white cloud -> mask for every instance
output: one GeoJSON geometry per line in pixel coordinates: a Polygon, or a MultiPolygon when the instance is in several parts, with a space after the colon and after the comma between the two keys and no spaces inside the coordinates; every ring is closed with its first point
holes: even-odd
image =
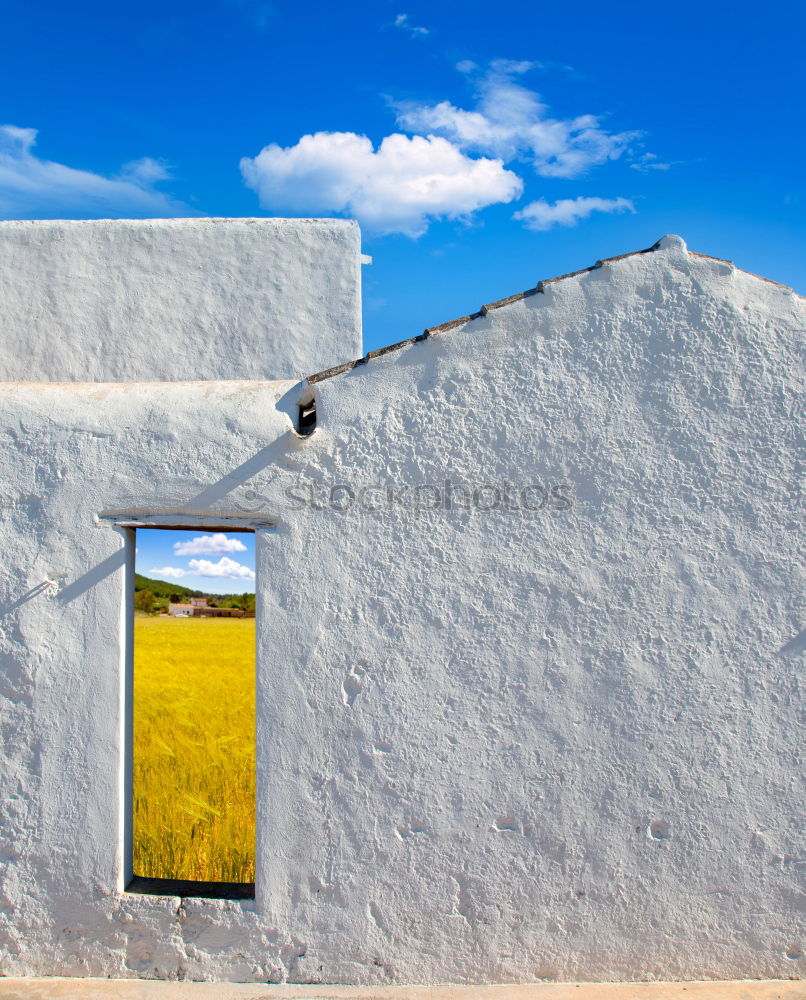
{"type": "Polygon", "coordinates": [[[148,185],[170,179],[170,173],[164,164],[152,158],[146,157],[125,164],[120,173],[120,178],[139,185],[148,185]]]}
{"type": "Polygon", "coordinates": [[[463,217],[494,203],[509,202],[520,195],[524,184],[516,174],[505,169],[500,159],[470,158],[444,137],[387,135],[376,151],[368,137],[351,132],[321,132],[304,136],[293,146],[284,148],[274,144],[265,147],[255,158],[242,158],[240,166],[246,184],[257,191],[264,208],[309,214],[341,212],[355,216],[366,229],[379,233],[402,233],[414,237],[424,234],[431,219],[463,217]]]}
{"type": "Polygon", "coordinates": [[[247,551],[247,547],[237,538],[229,538],[223,533],[214,533],[216,534],[195,537],[190,542],[175,542],[173,548],[174,554],[181,556],[218,554],[242,551],[247,551]]]}
{"type": "Polygon", "coordinates": [[[538,200],[530,203],[514,214],[513,218],[523,221],[526,227],[533,230],[544,231],[556,226],[574,226],[579,221],[588,217],[595,212],[610,213],[635,212],[635,206],[631,200],[624,198],[606,199],[595,197],[579,197],[575,199],[562,199],[552,204],[544,200],[538,200]]]}
{"type": "MultiPolygon", "coordinates": [[[[602,128],[597,117],[590,114],[564,119],[552,118],[537,93],[516,82],[514,78],[534,67],[532,63],[500,60],[493,63],[477,84],[478,100],[474,110],[464,110],[447,101],[431,104],[405,101],[396,105],[399,125],[408,131],[443,136],[462,150],[495,156],[506,162],[521,157],[530,160],[538,174],[546,177],[569,178],[580,176],[594,166],[621,157],[641,134],[636,132],[611,133],[602,128]]],[[[474,64],[467,60],[456,67],[465,74],[473,73],[474,64]]]]}
{"type": "Polygon", "coordinates": [[[429,29],[412,25],[407,14],[403,13],[397,15],[394,22],[394,26],[409,32],[412,37],[423,37],[429,34],[429,29]]]}
{"type": "Polygon", "coordinates": [[[647,172],[653,170],[667,171],[675,164],[667,162],[663,162],[659,161],[657,155],[649,152],[639,157],[636,161],[630,164],[631,168],[643,172],[647,172]]]}
{"type": "Polygon", "coordinates": [[[223,555],[217,563],[206,560],[191,559],[189,565],[194,574],[206,577],[255,580],[255,572],[251,569],[223,555]]]}
{"type": "Polygon", "coordinates": [[[117,177],[109,177],[38,158],[32,151],[36,141],[37,130],[6,125],[0,127],[0,217],[8,219],[30,219],[80,217],[120,218],[125,217],[169,217],[197,215],[196,211],[155,189],[155,184],[168,178],[168,171],[155,159],[145,158],[126,165],[117,177]]]}
{"type": "MultiPolygon", "coordinates": [[[[524,182],[510,165],[514,162],[530,162],[539,176],[554,178],[577,178],[594,167],[633,153],[642,133],[607,131],[593,114],[564,118],[551,117],[546,104],[517,78],[538,66],[531,62],[498,60],[483,70],[468,59],[457,64],[456,69],[476,85],[476,105],[468,111],[447,101],[429,103],[408,101],[394,105],[399,125],[412,135],[397,133],[387,136],[376,149],[368,137],[352,132],[321,132],[305,135],[293,146],[268,145],[256,156],[242,158],[240,166],[245,183],[257,192],[264,209],[303,215],[343,213],[355,217],[370,234],[402,233],[416,238],[424,233],[433,220],[468,217],[490,205],[510,202],[523,194],[524,182]]],[[[534,229],[546,229],[554,225],[572,225],[595,212],[636,211],[627,199],[579,198],[555,202],[534,201],[515,216],[534,229]]],[[[635,161],[643,169],[665,169],[652,154],[644,153],[635,161]]],[[[396,15],[396,27],[415,31],[406,14],[396,15]]]]}
{"type": "Polygon", "coordinates": [[[187,571],[180,568],[167,566],[160,568],[152,568],[150,571],[151,574],[157,576],[163,576],[168,578],[177,580],[181,579],[187,575],[187,571]]]}

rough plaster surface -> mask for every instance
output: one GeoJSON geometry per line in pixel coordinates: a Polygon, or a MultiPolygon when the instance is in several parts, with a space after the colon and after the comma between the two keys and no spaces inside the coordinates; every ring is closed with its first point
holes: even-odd
{"type": "Polygon", "coordinates": [[[79,975],[351,984],[790,977],[804,974],[804,856],[798,747],[804,648],[801,483],[804,302],[788,290],[687,252],[681,240],[667,237],[657,251],[607,264],[440,335],[316,384],[318,428],[303,440],[290,423],[305,383],[0,386],[0,545],[0,704],[3,718],[0,888],[0,970],[7,975],[79,975]],[[123,536],[97,515],[111,509],[205,511],[213,522],[246,509],[277,526],[258,531],[258,898],[247,903],[122,894],[121,754],[123,536]],[[459,486],[568,483],[571,510],[418,510],[397,501],[379,510],[334,510],[327,493],[335,485],[408,487],[448,480],[459,486]],[[317,508],[295,500],[315,483],[317,508]]]}
{"type": "Polygon", "coordinates": [[[0,380],[51,381],[167,381],[205,379],[298,378],[361,353],[360,234],[356,223],[345,220],[201,219],[195,220],[0,222],[0,380]]]}

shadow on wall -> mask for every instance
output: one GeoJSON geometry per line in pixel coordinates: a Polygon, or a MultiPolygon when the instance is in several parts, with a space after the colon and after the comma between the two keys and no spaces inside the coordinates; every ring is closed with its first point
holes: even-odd
{"type": "Polygon", "coordinates": [[[121,548],[59,592],[58,599],[61,604],[67,604],[94,586],[107,576],[125,565],[126,555],[125,549],[121,548]]]}
{"type": "MultiPolygon", "coordinates": [[[[221,479],[205,488],[182,505],[195,512],[210,510],[211,515],[217,513],[211,508],[235,489],[245,483],[254,476],[276,462],[279,456],[287,451],[287,434],[293,434],[290,428],[287,433],[260,450],[221,479]]],[[[60,604],[66,604],[78,597],[123,566],[126,559],[125,549],[121,548],[57,593],[60,604]]],[[[7,613],[54,585],[47,582],[35,588],[16,602],[0,610],[0,615],[7,613]]],[[[296,390],[292,390],[283,399],[290,398],[296,390]]]]}
{"type": "Polygon", "coordinates": [[[51,581],[47,580],[35,586],[16,600],[4,605],[0,606],[0,620],[5,618],[27,602],[44,593],[53,592],[54,585],[51,581]]]}
{"type": "Polygon", "coordinates": [[[778,654],[785,657],[794,656],[798,655],[806,650],[806,629],[802,631],[778,650],[778,654]]]}

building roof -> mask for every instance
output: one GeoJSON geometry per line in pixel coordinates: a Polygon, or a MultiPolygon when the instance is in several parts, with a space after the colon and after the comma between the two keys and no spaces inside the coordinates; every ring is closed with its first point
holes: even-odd
{"type": "MultiPolygon", "coordinates": [[[[426,329],[421,334],[387,346],[370,351],[362,357],[316,373],[307,377],[307,382],[312,385],[366,364],[371,360],[457,328],[471,321],[484,317],[487,313],[534,295],[544,293],[545,286],[597,270],[607,264],[674,246],[687,250],[685,243],[680,236],[666,235],[648,248],[597,260],[593,265],[557,276],[539,281],[534,287],[481,306],[477,311],[426,329]]],[[[742,273],[797,294],[790,287],[736,267],[742,273]]],[[[692,251],[687,251],[690,256],[736,266],[731,261],[692,251]]]]}

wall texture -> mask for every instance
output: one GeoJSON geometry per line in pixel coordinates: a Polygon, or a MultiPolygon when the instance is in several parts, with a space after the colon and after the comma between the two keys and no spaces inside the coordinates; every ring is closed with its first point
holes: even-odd
{"type": "Polygon", "coordinates": [[[357,223],[345,220],[201,219],[195,220],[0,222],[0,379],[34,381],[160,381],[206,379],[298,378],[361,352],[360,235],[357,223]]]}
{"type": "Polygon", "coordinates": [[[0,970],[7,974],[107,975],[369,983],[798,976],[804,972],[802,801],[796,757],[804,650],[801,481],[804,303],[789,290],[692,253],[674,236],[651,252],[614,260],[342,373],[312,381],[319,423],[311,438],[298,438],[290,421],[306,383],[0,387],[0,546],[1,767],[0,970]],[[129,896],[122,889],[122,607],[126,554],[112,510],[273,522],[258,531],[258,899],[247,903],[129,896]]]}

